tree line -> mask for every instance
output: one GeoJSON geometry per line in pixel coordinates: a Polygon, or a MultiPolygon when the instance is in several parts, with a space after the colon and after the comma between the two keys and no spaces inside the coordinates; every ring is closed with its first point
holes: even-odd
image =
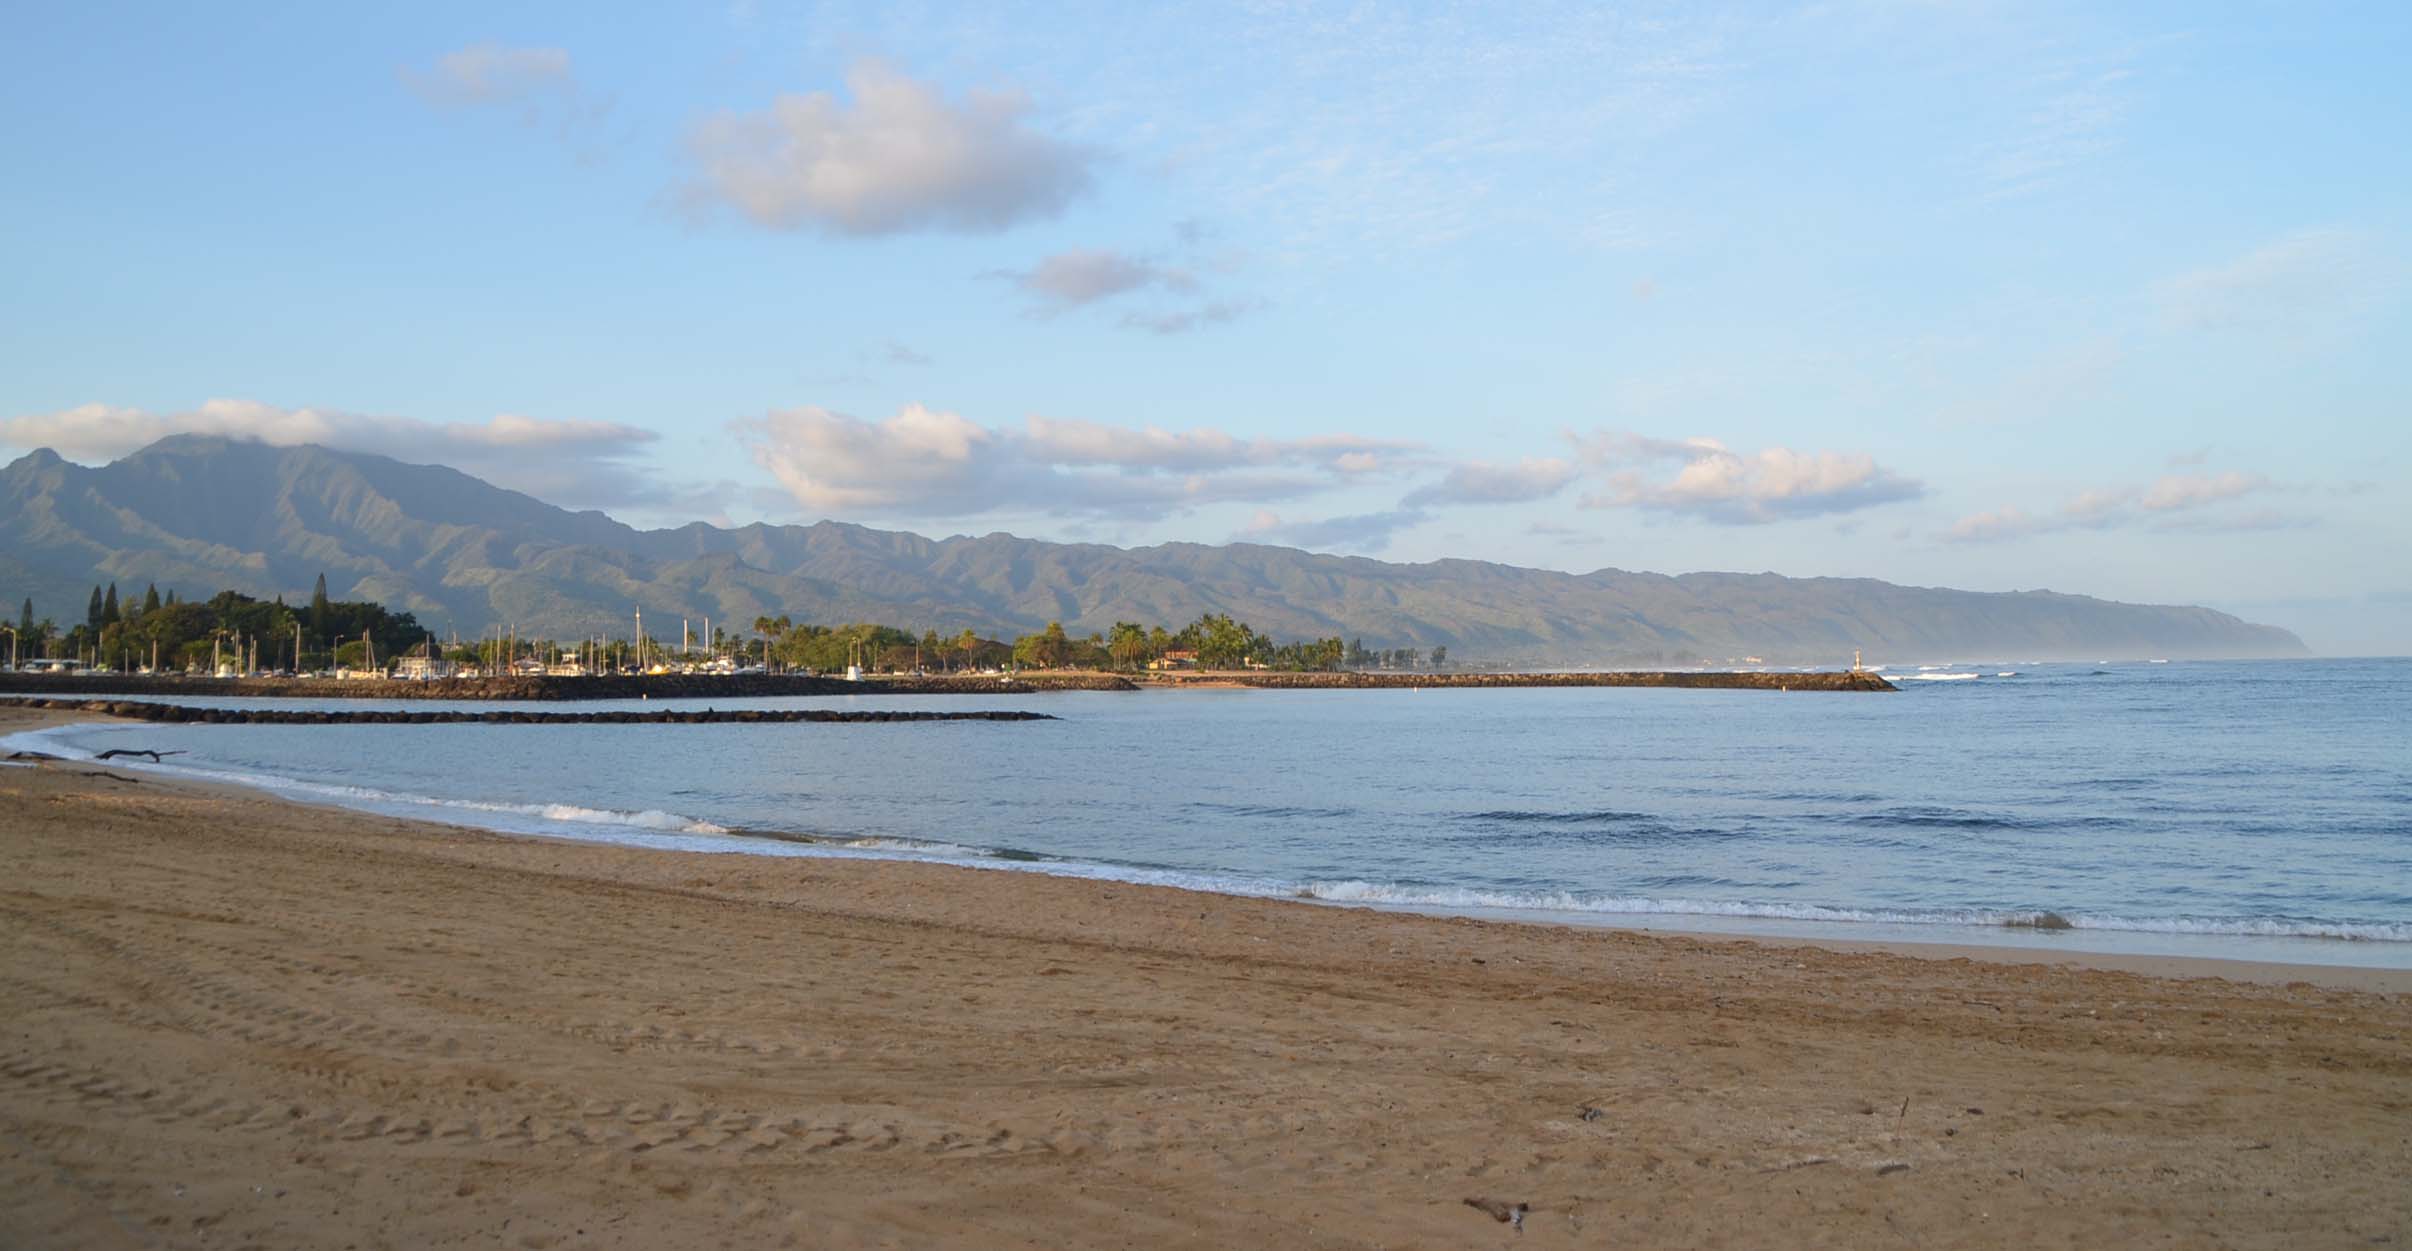
{"type": "MultiPolygon", "coordinates": [[[[1009,641],[986,638],[969,629],[948,636],[929,629],[918,635],[894,626],[866,623],[830,626],[794,622],[786,616],[756,618],[761,661],[774,668],[838,671],[855,664],[873,671],[958,671],[1008,667],[1132,672],[1167,663],[1193,663],[1202,669],[1260,668],[1291,671],[1331,671],[1347,668],[1416,668],[1427,662],[1419,649],[1368,650],[1359,642],[1330,638],[1278,642],[1226,614],[1209,613],[1176,630],[1125,621],[1085,636],[1073,635],[1058,621],[1009,641]]],[[[1446,647],[1435,647],[1428,660],[1435,669],[1447,663],[1446,647]]]]}
{"type": "MultiPolygon", "coordinates": [[[[63,656],[110,669],[205,670],[224,660],[242,668],[305,670],[427,653],[492,672],[523,656],[551,663],[575,658],[591,668],[630,669],[673,657],[676,649],[658,639],[519,640],[507,634],[441,647],[415,616],[371,601],[332,601],[322,573],[306,607],[226,590],[205,601],[186,601],[150,585],[139,599],[121,596],[116,583],[93,586],[84,620],[62,629],[51,618],[35,619],[32,599],[26,598],[15,629],[21,660],[63,656]]],[[[969,628],[950,635],[874,623],[824,625],[765,615],[754,619],[751,639],[717,628],[703,643],[704,654],[775,671],[837,672],[858,665],[871,672],[947,672],[1006,668],[1077,669],[1133,672],[1160,665],[1311,671],[1440,668],[1447,664],[1446,647],[1367,650],[1361,641],[1335,637],[1278,642],[1227,614],[1207,613],[1177,630],[1127,621],[1080,637],[1057,622],[1010,640],[984,637],[969,628]]]]}
{"type": "Polygon", "coordinates": [[[214,662],[271,669],[310,669],[343,662],[360,663],[372,649],[379,658],[392,657],[429,639],[429,633],[410,612],[396,612],[373,601],[331,601],[322,574],[307,607],[288,606],[281,596],[267,602],[229,589],[202,601],[181,600],[173,588],[163,596],[154,583],[138,598],[122,594],[115,583],[93,586],[84,619],[62,628],[52,617],[36,618],[31,597],[25,598],[14,629],[19,661],[59,657],[109,669],[207,670],[214,662]]]}

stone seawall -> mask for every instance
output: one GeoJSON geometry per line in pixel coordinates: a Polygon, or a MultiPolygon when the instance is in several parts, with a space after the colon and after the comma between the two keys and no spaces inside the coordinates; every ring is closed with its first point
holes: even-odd
{"type": "Polygon", "coordinates": [[[589,712],[316,710],[204,708],[144,701],[19,698],[0,698],[0,705],[100,715],[164,724],[258,724],[281,725],[401,724],[699,724],[876,723],[958,721],[1014,722],[1056,720],[1048,714],[1007,710],[961,711],[865,711],[816,709],[666,710],[589,712]]]}
{"type": "Polygon", "coordinates": [[[1345,672],[1333,673],[1249,672],[1156,675],[1147,680],[1152,686],[1238,686],[1263,689],[1531,688],[1540,687],[1647,687],[1789,691],[1893,691],[1899,689],[1878,674],[1862,671],[1831,671],[1803,673],[1622,671],[1575,673],[1449,673],[1433,674],[1345,672]]]}
{"type": "Polygon", "coordinates": [[[163,696],[197,698],[269,698],[516,701],[543,701],[923,694],[1019,694],[1065,690],[1128,691],[1138,689],[1128,678],[1109,674],[1036,674],[1010,678],[994,676],[873,677],[857,682],[837,678],[799,675],[628,675],[585,677],[523,677],[421,681],[296,678],[212,678],[145,675],[78,675],[73,677],[0,673],[0,693],[33,696],[163,696]]]}

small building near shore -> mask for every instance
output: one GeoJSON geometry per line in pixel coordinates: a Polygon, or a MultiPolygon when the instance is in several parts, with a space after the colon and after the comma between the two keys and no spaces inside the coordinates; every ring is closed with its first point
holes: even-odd
{"type": "Polygon", "coordinates": [[[394,676],[399,679],[420,681],[449,679],[456,675],[457,667],[454,662],[439,657],[433,658],[421,655],[407,655],[396,661],[394,676]]]}

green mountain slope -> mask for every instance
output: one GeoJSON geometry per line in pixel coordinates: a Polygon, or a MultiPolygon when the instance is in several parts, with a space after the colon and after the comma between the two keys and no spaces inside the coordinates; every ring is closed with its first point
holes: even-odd
{"type": "Polygon", "coordinates": [[[1278,638],[1346,636],[1376,647],[1445,645],[1466,661],[1526,664],[1688,663],[1754,654],[1772,661],[1846,663],[1854,647],[1893,663],[1971,656],[2054,658],[2304,655],[2295,635],[2205,609],[2124,604],[2050,592],[1982,593],[1900,586],[1879,581],[1713,573],[1673,576],[1608,569],[1577,575],[1454,559],[1413,566],[1266,546],[1173,544],[1134,549],[1030,541],[1003,534],[937,540],[840,523],[637,531],[598,512],[568,512],[448,469],[363,454],[179,435],[96,469],[37,450],[0,470],[0,601],[33,595],[42,614],[77,617],[96,580],[204,594],[223,588],[300,600],[322,571],[335,597],[382,600],[469,635],[502,620],[533,636],[625,632],[631,611],[740,626],[763,614],[824,622],[876,620],[920,628],[1012,635],[1058,620],[1079,634],[1122,620],[1177,625],[1207,611],[1229,613],[1278,638]]]}

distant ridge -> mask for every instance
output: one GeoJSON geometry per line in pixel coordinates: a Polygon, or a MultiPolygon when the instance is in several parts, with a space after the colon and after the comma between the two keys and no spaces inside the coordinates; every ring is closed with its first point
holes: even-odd
{"type": "Polygon", "coordinates": [[[1445,646],[1466,662],[1527,665],[1687,664],[1749,655],[1775,662],[1836,664],[1863,648],[1871,663],[1986,657],[2007,659],[2302,656],[2308,651],[2294,634],[2199,607],[2133,605],[2046,591],[1991,593],[1906,587],[1880,581],[1723,573],[1665,575],[1608,569],[1577,575],[1459,559],[1412,565],[1250,544],[1172,544],[1132,549],[1020,539],[1003,533],[937,540],[843,523],[638,531],[597,512],[570,512],[446,468],[315,446],[277,447],[205,436],[173,436],[97,469],[37,450],[0,469],[0,599],[13,606],[27,594],[54,617],[83,604],[95,581],[205,594],[223,587],[302,600],[321,571],[335,597],[382,600],[469,635],[501,620],[529,635],[568,637],[625,628],[632,607],[673,625],[680,616],[741,629],[763,614],[1011,636],[1057,620],[1081,635],[1123,620],[1177,625],[1207,611],[1228,613],[1277,638],[1343,636],[1380,648],[1445,646]]]}

